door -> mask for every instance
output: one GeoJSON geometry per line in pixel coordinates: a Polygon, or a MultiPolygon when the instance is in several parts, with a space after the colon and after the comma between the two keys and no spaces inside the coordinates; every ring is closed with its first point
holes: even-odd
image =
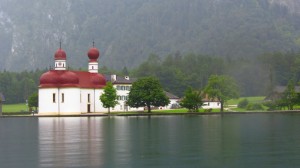
{"type": "Polygon", "coordinates": [[[87,112],[90,113],[91,111],[91,105],[89,103],[87,106],[87,112]]]}

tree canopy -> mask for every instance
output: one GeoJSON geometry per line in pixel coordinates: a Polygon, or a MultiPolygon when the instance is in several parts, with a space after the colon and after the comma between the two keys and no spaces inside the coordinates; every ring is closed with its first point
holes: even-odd
{"type": "Polygon", "coordinates": [[[286,88],[283,93],[280,99],[280,100],[277,101],[277,104],[280,106],[285,106],[289,109],[287,110],[293,110],[295,105],[300,103],[299,98],[299,93],[296,93],[295,88],[295,82],[293,80],[289,80],[289,81],[286,88]]]}
{"type": "Polygon", "coordinates": [[[103,105],[103,107],[108,108],[108,113],[110,113],[110,108],[114,107],[118,104],[117,97],[116,89],[113,86],[111,82],[107,82],[105,87],[104,88],[104,92],[100,97],[100,99],[103,105]]]}
{"type": "Polygon", "coordinates": [[[30,95],[28,99],[28,104],[29,108],[35,108],[37,111],[38,103],[38,93],[34,93],[30,95]]]}
{"type": "Polygon", "coordinates": [[[150,111],[151,113],[151,106],[159,107],[160,106],[164,106],[168,105],[170,101],[167,96],[166,96],[162,87],[157,79],[153,77],[145,77],[139,79],[135,82],[133,84],[131,90],[130,90],[128,99],[127,104],[132,107],[147,107],[149,113],[150,111]]]}
{"type": "Polygon", "coordinates": [[[227,100],[240,97],[239,96],[239,90],[238,86],[233,78],[228,76],[222,75],[213,75],[209,77],[208,84],[207,84],[204,90],[205,93],[209,95],[207,96],[212,99],[217,99],[219,100],[221,104],[221,108],[220,111],[223,112],[224,110],[224,104],[227,100]]]}
{"type": "Polygon", "coordinates": [[[191,112],[198,112],[200,107],[201,107],[203,103],[202,100],[202,96],[200,91],[195,90],[190,87],[188,87],[188,88],[185,92],[185,94],[183,98],[180,103],[181,106],[188,109],[190,113],[191,112]]]}

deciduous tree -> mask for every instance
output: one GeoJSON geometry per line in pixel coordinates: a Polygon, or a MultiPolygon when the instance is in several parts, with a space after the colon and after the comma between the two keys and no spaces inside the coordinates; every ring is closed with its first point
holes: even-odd
{"type": "Polygon", "coordinates": [[[28,105],[30,109],[32,108],[36,108],[34,109],[37,110],[38,104],[38,93],[34,93],[30,95],[28,99],[28,105]]]}
{"type": "Polygon", "coordinates": [[[157,79],[153,77],[146,77],[138,79],[136,82],[134,82],[130,91],[128,99],[127,104],[132,107],[147,107],[149,114],[151,111],[151,106],[156,106],[156,107],[168,105],[170,101],[166,95],[165,94],[162,87],[157,79]]]}
{"type": "Polygon", "coordinates": [[[213,75],[209,77],[208,84],[207,84],[204,90],[204,92],[208,94],[209,98],[213,99],[217,99],[219,100],[221,104],[221,108],[220,111],[223,112],[224,110],[224,103],[228,100],[234,98],[238,98],[239,96],[239,91],[238,86],[233,78],[230,77],[225,75],[213,75]]]}
{"type": "Polygon", "coordinates": [[[108,108],[108,113],[110,113],[110,109],[111,107],[115,107],[118,104],[117,97],[116,89],[113,86],[111,82],[107,82],[106,86],[104,88],[104,92],[100,97],[101,102],[103,103],[103,107],[108,108]]]}
{"type": "Polygon", "coordinates": [[[289,80],[288,84],[284,92],[280,101],[282,103],[286,106],[287,106],[288,110],[293,110],[293,108],[298,102],[298,96],[295,90],[295,85],[293,80],[289,80]]]}
{"type": "Polygon", "coordinates": [[[185,92],[185,94],[183,98],[180,103],[181,106],[186,108],[190,111],[188,112],[197,112],[199,111],[199,107],[201,107],[203,103],[202,100],[201,92],[196,90],[194,90],[190,87],[188,87],[188,88],[185,92]]]}

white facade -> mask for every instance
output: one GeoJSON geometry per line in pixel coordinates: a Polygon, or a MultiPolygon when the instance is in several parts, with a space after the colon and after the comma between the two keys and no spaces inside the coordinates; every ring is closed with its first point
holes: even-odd
{"type": "Polygon", "coordinates": [[[217,101],[204,101],[202,107],[204,109],[219,109],[221,107],[221,103],[217,101]]]}
{"type": "Polygon", "coordinates": [[[39,91],[39,111],[42,115],[43,113],[48,114],[55,114],[59,115],[68,114],[81,114],[80,107],[80,89],[78,88],[40,88],[39,91]]]}
{"type": "MultiPolygon", "coordinates": [[[[132,84],[113,84],[113,86],[117,91],[117,99],[118,103],[115,107],[110,110],[113,111],[117,111],[121,112],[132,111],[143,111],[144,109],[144,107],[136,108],[131,107],[126,104],[126,102],[128,99],[128,97],[132,84]]],[[[112,78],[114,78],[117,76],[113,75],[112,74],[112,78]]],[[[126,79],[126,76],[125,79],[127,80],[129,80],[129,78],[126,79]]]]}
{"type": "MultiPolygon", "coordinates": [[[[104,91],[103,89],[95,88],[65,87],[67,88],[39,88],[39,114],[55,115],[78,114],[91,113],[104,112],[108,112],[108,109],[103,107],[102,101],[101,103],[100,98],[104,91]]],[[[110,109],[111,112],[139,111],[143,111],[144,107],[137,108],[133,108],[126,105],[126,101],[128,100],[128,95],[131,88],[131,84],[114,84],[113,86],[117,91],[117,97],[118,103],[115,107],[110,109]]]]}

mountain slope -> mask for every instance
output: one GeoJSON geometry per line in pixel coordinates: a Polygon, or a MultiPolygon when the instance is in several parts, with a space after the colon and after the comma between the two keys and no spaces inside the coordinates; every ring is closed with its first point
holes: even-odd
{"type": "Polygon", "coordinates": [[[8,0],[0,2],[0,60],[0,70],[19,71],[52,66],[53,55],[61,39],[63,48],[67,53],[69,66],[85,68],[87,64],[86,52],[94,40],[101,53],[100,64],[116,69],[121,69],[125,66],[130,67],[137,66],[146,59],[150,53],[155,53],[161,56],[177,52],[193,52],[226,57],[254,57],[264,52],[281,51],[298,51],[300,47],[300,28],[299,17],[300,1],[294,0],[191,0],[187,1],[177,0],[113,0],[67,0],[63,1],[57,0],[46,1],[32,0],[8,0]]]}

